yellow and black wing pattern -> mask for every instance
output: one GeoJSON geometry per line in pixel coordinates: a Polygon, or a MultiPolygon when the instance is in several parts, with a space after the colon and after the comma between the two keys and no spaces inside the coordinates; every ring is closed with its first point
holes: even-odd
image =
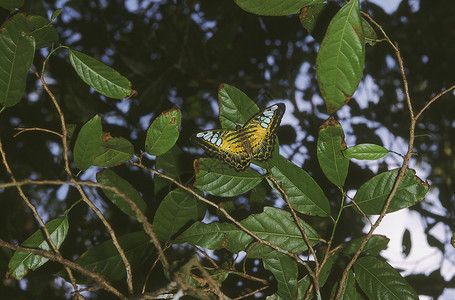
{"type": "Polygon", "coordinates": [[[275,133],[280,123],[285,110],[285,104],[279,103],[271,106],[265,109],[251,118],[243,127],[238,126],[237,130],[220,129],[204,131],[196,134],[191,137],[192,141],[203,148],[210,154],[217,157],[229,166],[234,168],[237,171],[243,171],[247,169],[250,164],[252,159],[259,161],[263,161],[269,159],[272,154],[275,142],[275,133]]]}
{"type": "Polygon", "coordinates": [[[219,129],[217,130],[209,130],[198,133],[192,136],[191,139],[194,143],[199,145],[211,155],[217,157],[231,167],[235,168],[238,171],[246,170],[251,162],[251,158],[249,154],[246,150],[238,136],[237,130],[219,129]]]}
{"type": "Polygon", "coordinates": [[[256,115],[247,122],[242,129],[247,140],[249,141],[250,151],[253,160],[264,161],[269,159],[272,155],[275,142],[275,133],[280,123],[285,110],[285,104],[279,103],[267,108],[256,115]]]}

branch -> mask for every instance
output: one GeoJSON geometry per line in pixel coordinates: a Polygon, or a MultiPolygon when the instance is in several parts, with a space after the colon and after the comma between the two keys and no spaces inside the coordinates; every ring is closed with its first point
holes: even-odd
{"type": "Polygon", "coordinates": [[[12,244],[0,239],[0,247],[4,247],[15,251],[19,251],[28,253],[32,253],[49,259],[56,262],[60,263],[66,267],[77,271],[84,275],[89,277],[102,286],[108,291],[112,293],[118,297],[122,299],[128,299],[124,295],[112,286],[101,276],[88,270],[77,264],[64,258],[59,255],[50,253],[50,252],[41,249],[27,248],[12,244]]]}
{"type": "Polygon", "coordinates": [[[148,171],[175,184],[175,185],[191,194],[198,199],[222,212],[225,217],[232,222],[237,226],[243,231],[248,234],[260,243],[268,246],[271,248],[292,258],[302,265],[306,265],[306,263],[296,254],[283,249],[273,244],[268,241],[262,239],[254,233],[245,227],[228,213],[221,205],[216,204],[198,194],[192,189],[182,184],[171,177],[157,171],[157,170],[147,167],[141,163],[133,162],[133,165],[148,171]]]}
{"type": "MultiPolygon", "coordinates": [[[[45,81],[43,75],[40,76],[35,69],[32,69],[41,82],[45,90],[50,97],[59,115],[60,119],[62,134],[63,157],[64,159],[64,168],[72,183],[73,183],[80,194],[83,200],[96,214],[100,219],[110,235],[112,239],[114,245],[119,253],[122,260],[125,266],[127,275],[127,283],[129,294],[134,294],[131,266],[123,250],[118,242],[115,232],[101,212],[88,198],[82,188],[78,183],[72,173],[69,165],[68,152],[68,143],[67,139],[68,133],[67,129],[64,115],[54,94],[50,90],[45,81]]],[[[45,60],[43,64],[43,70],[44,70],[47,60],[45,60]]]]}
{"type": "MultiPolygon", "coordinates": [[[[40,226],[40,229],[42,229],[46,240],[50,247],[58,256],[62,258],[62,256],[58,248],[55,244],[52,239],[49,231],[41,217],[39,215],[37,210],[34,205],[33,205],[25,194],[20,186],[16,185],[16,189],[17,189],[20,196],[32,212],[35,218],[38,222],[40,226]]],[[[2,162],[11,178],[12,182],[15,183],[16,181],[15,177],[6,159],[6,153],[4,152],[2,143],[0,140],[0,153],[2,157],[2,162]]],[[[66,272],[67,271],[71,284],[76,292],[77,289],[76,281],[71,271],[68,267],[64,267],[66,272]]],[[[78,299],[81,296],[77,295],[78,299]]]]}

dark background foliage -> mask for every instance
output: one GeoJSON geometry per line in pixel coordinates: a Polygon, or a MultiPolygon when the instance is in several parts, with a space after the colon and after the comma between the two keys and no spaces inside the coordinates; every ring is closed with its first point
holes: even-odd
{"type": "MultiPolygon", "coordinates": [[[[286,99],[287,108],[299,122],[297,126],[282,126],[278,133],[284,154],[311,174],[330,198],[337,192],[322,174],[316,158],[316,141],[318,129],[328,116],[320,97],[315,75],[315,61],[319,43],[304,30],[296,16],[282,17],[261,17],[244,12],[231,0],[171,1],[136,1],[126,2],[139,5],[134,10],[122,1],[69,1],[64,4],[63,13],[54,23],[64,44],[105,62],[130,80],[138,95],[132,99],[119,101],[101,97],[86,86],[71,68],[66,51],[62,49],[52,56],[47,67],[49,83],[64,111],[67,122],[80,126],[96,114],[103,116],[104,130],[131,140],[137,152],[144,148],[145,131],[151,119],[175,105],[182,110],[182,130],[177,146],[187,150],[182,162],[181,182],[191,182],[192,172],[191,160],[197,156],[187,137],[200,129],[218,126],[216,103],[217,88],[220,83],[228,83],[243,91],[263,107],[272,99],[286,99]]],[[[398,44],[404,59],[413,102],[419,110],[433,95],[455,83],[455,7],[451,1],[403,1],[394,13],[388,14],[380,7],[366,1],[361,1],[361,9],[371,15],[398,44]]],[[[392,49],[385,43],[378,43],[374,47],[366,46],[366,73],[370,83],[360,83],[368,92],[352,99],[336,116],[354,143],[365,142],[392,145],[399,136],[407,140],[409,119],[403,95],[401,77],[392,49]],[[376,132],[381,127],[392,134],[381,138],[376,132]]],[[[429,231],[439,223],[455,232],[454,181],[455,156],[453,152],[455,139],[454,120],[455,104],[453,94],[449,93],[438,101],[426,112],[418,125],[414,159],[411,167],[421,164],[430,165],[428,179],[438,196],[435,203],[425,201],[411,208],[419,213],[426,227],[427,242],[443,255],[454,258],[453,248],[448,251],[446,246],[450,236],[442,239],[432,236],[429,231]]],[[[29,75],[25,98],[17,105],[2,112],[0,120],[0,135],[10,164],[17,179],[66,179],[60,155],[53,155],[59,138],[40,132],[24,133],[13,139],[16,127],[38,127],[59,130],[59,120],[55,109],[34,76],[29,75]]],[[[63,255],[68,258],[77,257],[90,247],[108,239],[106,231],[86,206],[81,203],[69,213],[70,231],[62,249],[63,255]]],[[[0,190],[0,236],[5,240],[21,242],[37,229],[37,224],[13,188],[0,190]]],[[[62,299],[66,288],[54,284],[52,273],[59,271],[60,265],[49,263],[27,276],[27,288],[12,280],[4,280],[0,288],[0,294],[13,299],[62,299]]],[[[72,188],[50,189],[28,185],[25,190],[46,220],[60,215],[80,197],[72,188]]],[[[150,208],[149,216],[151,220],[163,196],[152,189],[151,175],[123,166],[115,170],[127,179],[143,194],[150,208]]],[[[420,273],[407,277],[417,292],[438,297],[446,287],[455,288],[455,284],[444,280],[438,268],[429,278],[420,273]]],[[[98,195],[102,209],[119,235],[139,230],[139,225],[132,223],[121,211],[98,195]]],[[[336,242],[360,236],[364,223],[359,215],[343,215],[336,242]]],[[[27,1],[22,10],[27,13],[49,16],[63,1],[27,1]]],[[[356,188],[375,173],[351,162],[347,186],[356,188]]],[[[226,285],[226,294],[232,296],[255,289],[251,282],[238,286],[241,279],[231,276],[226,285]]],[[[135,274],[136,289],[140,289],[154,258],[150,256],[135,274]]],[[[167,253],[174,260],[185,260],[194,250],[190,248],[171,249],[167,253]]],[[[164,277],[156,268],[148,280],[148,287],[152,290],[162,286],[164,277]]],[[[322,234],[330,229],[319,219],[310,217],[307,221],[322,234]]],[[[11,252],[4,250],[0,256],[0,270],[5,273],[11,252]]],[[[268,278],[267,272],[260,267],[253,272],[254,262],[250,260],[245,267],[259,277],[268,278]]],[[[46,53],[40,50],[35,56],[34,67],[40,71],[46,53]]],[[[231,261],[231,256],[221,251],[216,253],[220,260],[231,261]]],[[[2,167],[0,181],[9,182],[10,178],[2,167]]],[[[110,298],[105,292],[91,294],[96,299],[110,298]]],[[[8,11],[1,10],[2,21],[8,19],[8,11]]],[[[386,170],[390,167],[384,162],[379,165],[379,170],[386,170]]],[[[273,204],[273,195],[269,193],[269,204],[273,204]]],[[[90,171],[84,178],[92,178],[90,171]]],[[[273,287],[264,293],[274,292],[273,287]]]]}

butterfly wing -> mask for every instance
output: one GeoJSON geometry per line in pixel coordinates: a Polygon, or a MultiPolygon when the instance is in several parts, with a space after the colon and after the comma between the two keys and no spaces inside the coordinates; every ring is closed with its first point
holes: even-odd
{"type": "Polygon", "coordinates": [[[251,162],[251,158],[239,137],[238,132],[239,131],[223,129],[217,130],[210,130],[197,133],[190,138],[193,143],[199,145],[211,155],[216,156],[228,165],[238,171],[242,171],[246,170],[251,162]]]}
{"type": "Polygon", "coordinates": [[[285,111],[285,106],[282,102],[271,106],[265,109],[250,119],[245,125],[242,130],[243,130],[245,138],[248,139],[250,151],[252,158],[258,161],[263,161],[269,159],[272,154],[275,142],[275,133],[280,123],[285,111]]]}

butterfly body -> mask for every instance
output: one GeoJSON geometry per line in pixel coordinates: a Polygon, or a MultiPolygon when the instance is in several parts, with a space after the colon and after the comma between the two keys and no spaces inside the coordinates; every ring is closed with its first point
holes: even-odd
{"type": "Polygon", "coordinates": [[[272,154],[275,142],[275,133],[280,123],[285,110],[285,104],[279,103],[265,109],[251,118],[243,127],[238,124],[236,130],[226,129],[219,129],[204,131],[191,136],[191,140],[205,149],[210,154],[218,157],[229,166],[238,171],[243,171],[247,169],[253,159],[259,161],[263,161],[269,159],[272,154]]]}

